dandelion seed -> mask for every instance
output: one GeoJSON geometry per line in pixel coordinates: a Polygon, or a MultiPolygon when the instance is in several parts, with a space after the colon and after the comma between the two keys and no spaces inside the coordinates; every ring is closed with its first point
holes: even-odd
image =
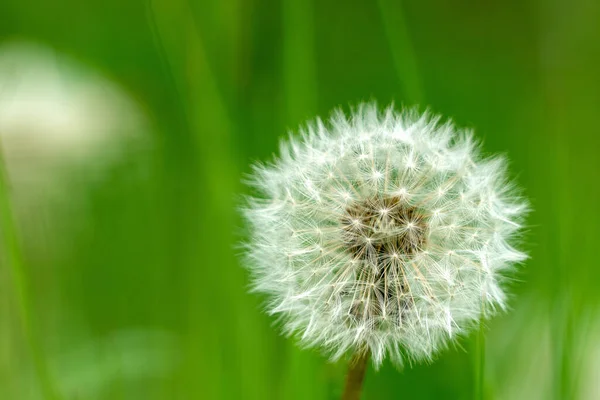
{"type": "Polygon", "coordinates": [[[381,114],[373,104],[362,105],[348,118],[337,111],[327,127],[318,120],[303,131],[301,141],[293,138],[281,145],[281,156],[270,164],[255,166],[251,183],[261,194],[256,198],[250,198],[243,212],[251,230],[246,250],[255,290],[269,295],[267,310],[279,317],[286,333],[297,336],[305,346],[325,349],[334,360],[346,355],[370,354],[376,368],[388,357],[399,366],[405,361],[427,361],[456,338],[476,326],[482,315],[487,317],[506,306],[501,284],[505,273],[527,256],[512,246],[528,207],[506,177],[504,160],[500,158],[482,159],[470,133],[439,122],[439,117],[407,111],[395,112],[391,107],[381,114]]]}

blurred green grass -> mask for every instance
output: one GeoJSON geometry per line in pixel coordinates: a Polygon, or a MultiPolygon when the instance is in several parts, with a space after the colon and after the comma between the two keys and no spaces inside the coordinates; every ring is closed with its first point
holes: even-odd
{"type": "MultiPolygon", "coordinates": [[[[453,118],[461,126],[474,127],[487,152],[504,152],[533,207],[525,240],[531,258],[513,283],[512,311],[489,322],[483,397],[502,399],[600,399],[599,388],[588,383],[592,365],[585,355],[598,354],[598,314],[600,273],[595,244],[600,238],[598,204],[598,111],[600,104],[600,4],[589,0],[484,2],[427,0],[419,2],[261,1],[72,1],[4,0],[0,5],[0,44],[18,37],[43,43],[102,73],[121,85],[144,109],[152,125],[149,148],[130,152],[106,169],[101,180],[88,179],[86,170],[72,172],[70,186],[84,193],[86,206],[77,214],[77,230],[44,228],[44,235],[66,234],[67,249],[48,258],[23,238],[32,319],[53,379],[75,399],[335,399],[340,395],[344,363],[330,364],[315,351],[299,349],[292,341],[281,337],[261,310],[261,298],[247,293],[248,277],[235,253],[244,231],[236,212],[236,201],[246,189],[240,184],[251,162],[277,152],[278,139],[310,117],[327,115],[332,108],[375,98],[381,104],[418,105],[453,118]],[[130,357],[136,371],[146,364],[161,364],[165,370],[135,378],[127,367],[130,357]],[[146,354],[148,349],[165,347],[165,340],[142,333],[167,333],[169,354],[146,354]],[[132,331],[140,332],[140,349],[127,344],[132,331]]],[[[475,333],[430,365],[418,365],[398,373],[390,364],[367,374],[365,399],[472,399],[475,333]]],[[[20,312],[2,247],[0,322],[0,399],[39,399],[39,382],[32,371],[32,357],[19,321],[20,312]]]]}

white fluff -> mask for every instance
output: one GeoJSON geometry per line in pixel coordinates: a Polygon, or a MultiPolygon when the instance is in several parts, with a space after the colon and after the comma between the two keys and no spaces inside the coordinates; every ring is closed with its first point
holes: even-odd
{"type": "Polygon", "coordinates": [[[406,359],[413,361],[430,360],[436,352],[478,323],[482,315],[487,316],[506,306],[506,297],[501,285],[504,275],[527,256],[512,246],[527,208],[526,203],[514,194],[513,185],[506,181],[504,160],[500,158],[482,159],[470,133],[459,130],[449,123],[439,124],[439,117],[408,111],[396,112],[391,106],[381,114],[374,104],[362,104],[348,118],[340,111],[335,112],[326,126],[319,118],[304,130],[300,139],[292,137],[281,144],[280,157],[270,164],[255,166],[251,183],[261,194],[249,198],[243,211],[250,228],[250,238],[245,247],[254,288],[268,295],[267,311],[280,317],[287,334],[297,335],[305,346],[324,348],[334,361],[346,354],[369,351],[377,368],[388,355],[398,366],[406,359]]]}

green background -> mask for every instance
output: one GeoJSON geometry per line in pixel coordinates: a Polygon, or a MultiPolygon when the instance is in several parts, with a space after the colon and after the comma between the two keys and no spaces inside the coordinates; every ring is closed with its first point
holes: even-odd
{"type": "MultiPolygon", "coordinates": [[[[599,224],[600,2],[594,0],[414,1],[221,0],[77,1],[1,0],[0,5],[0,43],[23,38],[47,45],[114,80],[140,104],[150,121],[149,148],[129,152],[104,169],[101,179],[87,179],[85,168],[69,175],[87,204],[77,215],[77,230],[46,228],[45,235],[64,235],[65,249],[54,256],[40,256],[25,237],[20,236],[22,281],[15,280],[5,224],[0,291],[0,399],[74,398],[78,399],[336,399],[341,393],[345,363],[331,364],[316,351],[299,349],[292,339],[281,337],[261,308],[261,297],[247,293],[248,275],[240,264],[236,245],[245,232],[235,208],[245,190],[242,181],[253,161],[269,159],[277,149],[279,139],[309,118],[366,100],[425,108],[452,118],[460,126],[474,128],[487,153],[505,153],[511,161],[511,172],[533,205],[523,246],[531,256],[512,283],[511,311],[488,322],[482,396],[491,399],[600,399],[598,379],[600,368],[600,271],[598,257],[599,224]]],[[[477,390],[476,337],[475,333],[444,353],[431,365],[415,365],[400,372],[387,363],[378,371],[368,370],[364,399],[471,399],[477,390]]],[[[17,219],[16,224],[23,232],[32,221],[17,219]]],[[[58,220],[69,217],[65,203],[58,220]]]]}

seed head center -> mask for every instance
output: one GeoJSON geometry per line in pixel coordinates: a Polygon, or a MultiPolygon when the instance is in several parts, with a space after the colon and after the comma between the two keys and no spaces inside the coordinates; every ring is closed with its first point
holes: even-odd
{"type": "Polygon", "coordinates": [[[356,202],[347,207],[342,222],[344,233],[344,241],[348,250],[356,259],[369,260],[378,260],[384,257],[409,257],[415,254],[423,247],[427,232],[427,226],[423,211],[408,204],[401,198],[395,196],[388,197],[373,197],[360,202],[356,202]]]}

